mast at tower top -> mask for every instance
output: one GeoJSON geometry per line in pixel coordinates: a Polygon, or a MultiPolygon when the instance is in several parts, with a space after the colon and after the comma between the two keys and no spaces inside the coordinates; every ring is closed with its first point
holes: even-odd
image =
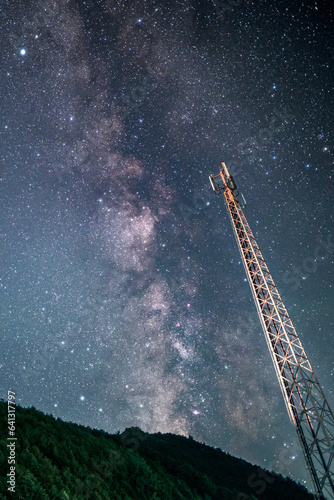
{"type": "Polygon", "coordinates": [[[209,179],[215,194],[223,193],[242,260],[277,376],[290,420],[294,424],[314,487],[317,500],[334,499],[334,417],[321,386],[318,381],[295,329],[244,214],[243,209],[246,203],[243,195],[238,192],[237,186],[223,161],[219,175],[210,174],[209,179]]]}

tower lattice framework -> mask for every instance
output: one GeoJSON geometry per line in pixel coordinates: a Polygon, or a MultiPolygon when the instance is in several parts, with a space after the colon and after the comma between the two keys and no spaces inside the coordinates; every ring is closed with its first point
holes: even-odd
{"type": "Polygon", "coordinates": [[[291,421],[295,426],[315,491],[315,497],[319,500],[334,499],[334,417],[320,384],[317,379],[297,333],[294,327],[245,216],[243,212],[243,196],[238,193],[233,177],[229,173],[226,166],[222,161],[222,169],[218,175],[209,174],[210,182],[216,194],[223,192],[234,232],[268,346],[280,385],[288,413],[291,421]]]}

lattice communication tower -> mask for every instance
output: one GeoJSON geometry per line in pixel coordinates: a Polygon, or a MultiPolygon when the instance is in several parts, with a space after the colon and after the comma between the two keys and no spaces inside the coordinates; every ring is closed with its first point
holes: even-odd
{"type": "Polygon", "coordinates": [[[289,416],[297,432],[314,488],[316,500],[334,499],[334,417],[321,386],[318,381],[295,329],[244,214],[245,198],[238,192],[234,179],[229,173],[226,165],[222,161],[222,169],[218,175],[210,174],[209,178],[212,187],[216,194],[224,194],[228,211],[243,263],[278,379],[289,416]]]}

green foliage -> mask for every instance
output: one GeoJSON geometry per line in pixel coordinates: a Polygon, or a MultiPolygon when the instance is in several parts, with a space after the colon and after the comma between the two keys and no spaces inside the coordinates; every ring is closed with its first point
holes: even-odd
{"type": "MultiPolygon", "coordinates": [[[[113,436],[106,433],[56,419],[33,408],[25,409],[17,407],[17,436],[16,489],[15,498],[41,500],[184,500],[258,500],[255,485],[259,485],[266,477],[265,488],[258,497],[262,500],[310,500],[314,498],[306,490],[292,481],[254,466],[244,461],[185,437],[159,433],[154,435],[145,434],[139,428],[132,428],[113,436]]],[[[6,441],[7,431],[7,404],[0,401],[0,470],[8,470],[6,441]]],[[[0,498],[11,498],[7,489],[6,473],[0,476],[0,498]]]]}

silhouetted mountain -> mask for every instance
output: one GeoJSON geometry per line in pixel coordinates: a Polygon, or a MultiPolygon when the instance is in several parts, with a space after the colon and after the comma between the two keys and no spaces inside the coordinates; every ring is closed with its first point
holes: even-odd
{"type": "Polygon", "coordinates": [[[203,444],[188,438],[171,434],[146,434],[138,428],[127,429],[121,434],[113,435],[72,423],[67,423],[32,408],[16,407],[15,483],[15,495],[8,491],[9,453],[7,403],[1,401],[0,406],[0,465],[1,469],[0,498],[14,498],[28,500],[106,500],[110,499],[127,500],[153,499],[170,500],[185,499],[228,500],[312,500],[313,496],[304,488],[293,481],[203,444]]]}

